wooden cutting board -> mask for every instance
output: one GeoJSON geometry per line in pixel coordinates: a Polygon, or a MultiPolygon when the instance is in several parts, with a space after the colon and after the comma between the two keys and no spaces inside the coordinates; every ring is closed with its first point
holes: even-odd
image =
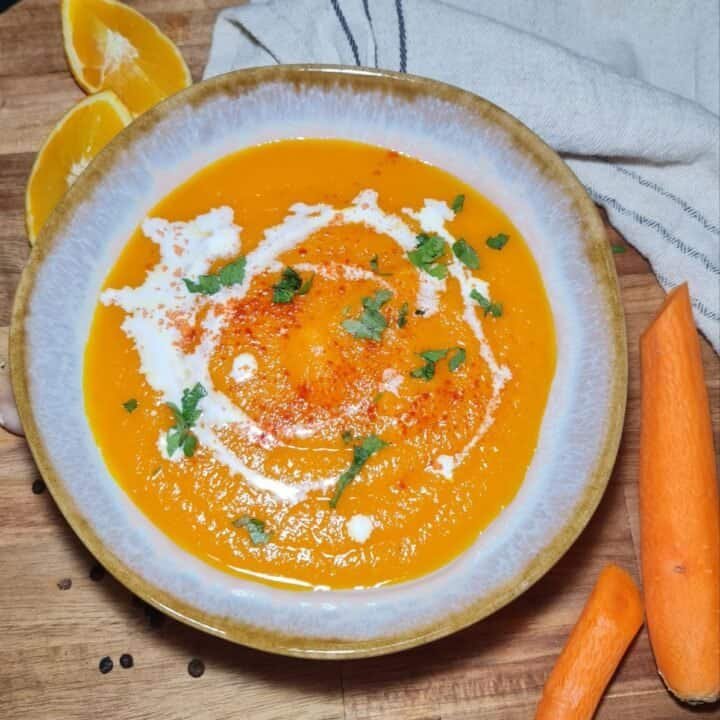
{"type": "MultiPolygon", "coordinates": [[[[70,530],[47,492],[33,493],[33,484],[40,478],[24,441],[0,431],[0,716],[9,720],[144,720],[217,720],[243,718],[254,720],[466,720],[525,720],[531,717],[543,683],[602,566],[611,560],[629,569],[637,578],[638,336],[664,297],[645,260],[630,248],[616,257],[628,327],[630,363],[629,403],[621,451],[607,493],[586,531],[554,569],[518,600],[485,621],[432,645],[384,658],[341,662],[304,661],[277,657],[229,644],[152,613],[110,576],[92,580],[93,559],[70,530]],[[204,675],[194,679],[186,668],[193,657],[204,661],[204,675]],[[114,660],[114,670],[101,675],[97,663],[106,655],[114,660]],[[122,653],[133,654],[134,667],[123,670],[118,660],[122,653]]],[[[8,325],[13,294],[28,253],[23,220],[24,189],[35,151],[58,118],[83,95],[69,75],[62,51],[58,0],[23,0],[0,16],[0,326],[8,325]]],[[[597,716],[607,720],[675,720],[692,717],[720,717],[720,706],[694,712],[670,699],[656,673],[645,631],[634,643],[610,687],[597,716]]],[[[144,0],[130,3],[151,18],[178,43],[197,80],[207,55],[212,25],[219,8],[231,4],[215,0],[144,0]]],[[[717,444],[720,433],[720,361],[703,339],[702,346],[717,444]]],[[[5,354],[7,328],[1,327],[0,346],[5,354]]],[[[608,227],[610,243],[624,242],[608,227]]]]}

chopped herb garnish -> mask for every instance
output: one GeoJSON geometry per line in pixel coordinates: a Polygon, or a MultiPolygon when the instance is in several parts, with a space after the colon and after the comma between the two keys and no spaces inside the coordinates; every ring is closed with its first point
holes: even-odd
{"type": "Polygon", "coordinates": [[[451,373],[455,372],[466,359],[466,351],[463,347],[458,347],[448,361],[448,368],[451,373]]]}
{"type": "Polygon", "coordinates": [[[497,250],[502,250],[509,240],[509,236],[503,233],[499,233],[498,235],[490,237],[486,240],[486,244],[491,248],[497,250]]]}
{"type": "Polygon", "coordinates": [[[373,404],[377,405],[380,401],[385,393],[381,391],[377,393],[376,394],[373,399],[373,404]]]}
{"type": "Polygon", "coordinates": [[[138,406],[138,402],[134,397],[121,404],[128,413],[132,413],[138,406]]]}
{"type": "Polygon", "coordinates": [[[471,269],[479,269],[479,259],[475,250],[462,238],[460,238],[453,244],[452,248],[455,255],[464,265],[471,269]]]}
{"type": "Polygon", "coordinates": [[[341,433],[341,437],[343,441],[345,444],[349,444],[353,439],[354,435],[352,431],[350,430],[346,430],[341,433]]]}
{"type": "Polygon", "coordinates": [[[379,341],[387,325],[387,320],[380,312],[380,308],[389,301],[393,294],[390,290],[379,290],[372,296],[362,298],[363,311],[359,318],[345,320],[341,324],[346,331],[358,339],[365,339],[379,341]]]}
{"type": "Polygon", "coordinates": [[[456,215],[461,212],[464,206],[465,196],[464,194],[458,194],[454,199],[451,205],[451,208],[456,215]]]}
{"type": "Polygon", "coordinates": [[[411,377],[428,381],[434,377],[436,370],[436,364],[452,353],[448,361],[448,368],[450,372],[455,372],[458,368],[466,359],[466,352],[464,348],[460,347],[446,349],[428,350],[417,354],[425,361],[424,365],[414,369],[410,373],[411,377]]]}
{"type": "Polygon", "coordinates": [[[415,249],[407,253],[408,258],[412,264],[432,276],[438,279],[444,279],[447,275],[448,271],[446,265],[435,262],[440,258],[444,256],[446,251],[446,242],[439,236],[422,233],[417,236],[417,245],[415,249]]]}
{"type": "Polygon", "coordinates": [[[427,361],[430,362],[436,363],[447,355],[448,351],[447,349],[439,349],[437,350],[432,350],[424,351],[417,354],[421,357],[427,361]]]}
{"type": "Polygon", "coordinates": [[[613,254],[622,254],[626,252],[626,247],[623,245],[613,244],[612,246],[612,250],[613,254]]]}
{"type": "Polygon", "coordinates": [[[484,311],[485,317],[489,314],[496,318],[502,316],[503,312],[502,304],[498,303],[493,303],[476,289],[473,289],[470,294],[471,298],[477,301],[480,306],[484,311]]]}
{"type": "Polygon", "coordinates": [[[237,528],[242,528],[246,529],[251,541],[255,545],[261,545],[268,542],[273,532],[265,531],[265,522],[261,520],[244,515],[232,521],[232,524],[237,528]]]}
{"type": "Polygon", "coordinates": [[[167,403],[173,414],[175,423],[167,433],[166,446],[168,456],[171,457],[181,447],[186,457],[193,457],[197,444],[197,437],[189,430],[199,418],[202,412],[198,407],[199,401],[208,394],[199,382],[192,389],[188,388],[184,389],[181,401],[181,409],[174,403],[167,403]]]}
{"type": "Polygon", "coordinates": [[[272,302],[280,304],[286,304],[291,302],[296,295],[303,295],[308,293],[311,288],[314,277],[314,273],[304,282],[299,274],[293,268],[288,266],[282,272],[280,281],[273,286],[273,293],[272,302]]]}
{"type": "Polygon", "coordinates": [[[218,273],[199,276],[197,282],[187,278],[182,279],[189,292],[210,295],[217,293],[222,287],[226,287],[241,283],[244,281],[246,261],[245,257],[241,257],[236,260],[222,267],[218,273]]]}
{"type": "Polygon", "coordinates": [[[377,452],[389,444],[373,434],[361,440],[360,444],[353,445],[353,458],[349,468],[342,473],[339,478],[336,485],[335,491],[329,503],[331,508],[335,508],[341,496],[345,489],[357,476],[369,458],[377,452]]]}
{"type": "Polygon", "coordinates": [[[414,369],[410,372],[410,376],[417,379],[422,379],[426,381],[430,380],[434,377],[435,373],[435,369],[436,363],[428,361],[424,365],[414,369]]]}
{"type": "Polygon", "coordinates": [[[380,276],[392,276],[392,273],[384,272],[379,271],[379,259],[377,254],[370,259],[369,263],[370,269],[371,267],[372,272],[380,276]]]}
{"type": "Polygon", "coordinates": [[[407,323],[407,319],[409,310],[409,306],[407,302],[404,302],[400,308],[397,321],[398,328],[403,328],[407,323]]]}

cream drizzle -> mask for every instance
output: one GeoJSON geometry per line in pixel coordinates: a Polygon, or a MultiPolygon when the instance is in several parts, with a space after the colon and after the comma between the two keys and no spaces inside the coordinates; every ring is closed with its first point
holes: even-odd
{"type": "MultiPolygon", "coordinates": [[[[119,306],[127,313],[121,328],[134,343],[140,356],[140,368],[150,386],[160,394],[162,402],[178,402],[183,389],[200,381],[209,394],[201,401],[202,415],[194,427],[199,443],[234,474],[240,474],[251,487],[269,494],[274,501],[295,504],[312,491],[330,489],[337,477],[317,478],[306,476],[292,480],[270,477],[249,466],[222,442],[219,431],[231,428],[249,443],[268,450],[285,444],[284,440],[265,431],[212,384],[208,363],[223,331],[223,306],[230,300],[244,297],[256,275],[283,268],[277,258],[329,224],[362,224],[393,239],[406,252],[416,247],[416,232],[402,219],[379,208],[377,192],[368,189],[361,192],[347,208],[336,209],[326,204],[309,205],[297,202],[279,225],[267,229],[260,244],[247,255],[244,283],[224,288],[212,296],[192,294],[185,288],[181,278],[206,274],[215,260],[233,258],[241,253],[241,228],[235,225],[231,208],[219,207],[188,222],[172,222],[159,218],[149,218],[142,224],[143,233],[160,247],[161,259],[138,288],[108,289],[101,294],[101,303],[119,306]],[[200,307],[207,307],[201,341],[192,353],[182,352],[177,317],[193,324],[200,307]]],[[[488,285],[474,276],[452,255],[448,263],[449,274],[459,281],[464,303],[464,318],[478,340],[481,354],[492,375],[492,395],[478,430],[461,451],[453,455],[441,455],[426,469],[449,478],[493,422],[502,388],[511,376],[508,368],[498,363],[485,337],[476,304],[468,296],[474,286],[490,298],[488,285]]],[[[443,201],[427,199],[420,210],[403,209],[403,213],[416,222],[422,231],[437,233],[451,245],[455,239],[444,227],[455,215],[443,201]]],[[[300,272],[313,271],[333,279],[372,280],[388,288],[388,283],[366,269],[338,264],[324,266],[302,263],[295,266],[300,272]]],[[[436,312],[447,283],[420,271],[417,304],[429,314],[436,312]]],[[[295,428],[294,437],[303,437],[322,429],[322,425],[295,428]]],[[[343,409],[351,416],[362,408],[349,405],[343,409]]],[[[160,452],[166,439],[164,435],[159,440],[160,452]]]]}

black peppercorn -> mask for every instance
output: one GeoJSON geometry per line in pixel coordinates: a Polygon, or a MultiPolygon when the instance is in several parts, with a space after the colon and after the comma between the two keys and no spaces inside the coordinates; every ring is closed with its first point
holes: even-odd
{"type": "Polygon", "coordinates": [[[188,672],[192,677],[197,678],[204,674],[205,668],[203,661],[197,658],[193,658],[188,665],[188,672]]]}
{"type": "Polygon", "coordinates": [[[46,487],[44,481],[41,479],[36,479],[32,484],[32,492],[37,495],[43,493],[46,487]]]}
{"type": "Polygon", "coordinates": [[[119,660],[121,667],[127,669],[132,668],[134,664],[134,660],[132,655],[125,653],[120,656],[119,660]]]}
{"type": "Polygon", "coordinates": [[[105,569],[101,565],[96,563],[91,569],[89,575],[90,579],[96,582],[102,580],[105,575],[105,569]]]}
{"type": "Polygon", "coordinates": [[[100,660],[99,665],[99,670],[102,674],[106,674],[110,672],[113,668],[113,661],[109,656],[105,656],[100,660]]]}
{"type": "Polygon", "coordinates": [[[70,589],[72,585],[72,581],[71,578],[63,578],[57,582],[57,585],[58,589],[62,590],[66,590],[70,589]]]}

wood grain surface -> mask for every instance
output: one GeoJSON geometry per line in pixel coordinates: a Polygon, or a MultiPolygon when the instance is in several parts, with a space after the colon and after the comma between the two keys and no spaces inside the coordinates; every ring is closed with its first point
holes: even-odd
{"type": "MultiPolygon", "coordinates": [[[[0,431],[0,716],[9,720],[145,720],[216,720],[244,718],[255,720],[466,720],[524,720],[531,718],[543,683],[600,570],[607,561],[617,562],[638,576],[637,484],[639,411],[638,336],[664,297],[645,260],[630,248],[616,257],[628,327],[630,371],[629,402],[622,447],[607,493],[586,531],[554,569],[518,600],[485,621],[425,647],[377,659],[340,662],[303,661],[272,656],[212,638],[150,611],[110,576],[91,580],[94,561],[71,531],[46,491],[37,494],[39,476],[24,440],[0,431]],[[193,657],[204,661],[205,674],[194,679],[186,668],[193,657]],[[113,658],[114,670],[101,675],[97,665],[104,655],[113,658]],[[133,655],[134,668],[122,669],[118,658],[125,652],[133,655]]],[[[83,95],[68,72],[62,50],[58,0],[22,0],[0,16],[0,327],[8,324],[14,290],[28,254],[23,215],[24,189],[35,151],[58,118],[83,95]]],[[[656,673],[645,630],[634,642],[611,685],[596,717],[607,720],[677,720],[694,717],[720,717],[720,706],[692,711],[669,697],[656,673]]],[[[229,4],[215,0],[140,0],[130,3],[151,18],[178,43],[197,80],[206,58],[213,21],[219,8],[229,4]]],[[[703,339],[702,346],[717,445],[720,426],[720,361],[703,339]]],[[[7,327],[0,328],[0,345],[4,361],[7,327]]],[[[609,228],[609,242],[624,242],[609,228]]]]}

